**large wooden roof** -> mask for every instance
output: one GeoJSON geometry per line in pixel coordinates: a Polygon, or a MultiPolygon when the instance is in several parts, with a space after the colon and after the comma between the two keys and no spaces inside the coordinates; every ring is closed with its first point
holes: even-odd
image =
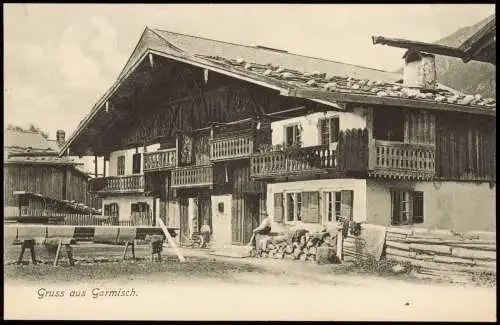
{"type": "Polygon", "coordinates": [[[112,108],[131,101],[140,89],[145,90],[156,72],[161,73],[159,69],[151,69],[149,60],[154,57],[211,71],[246,82],[259,85],[279,92],[283,96],[299,97],[337,107],[339,102],[369,103],[448,110],[490,115],[495,116],[496,101],[477,99],[464,101],[465,95],[440,89],[436,94],[425,94],[413,91],[406,92],[404,87],[396,82],[402,79],[402,75],[394,73],[326,60],[308,57],[262,47],[253,47],[212,40],[155,29],[146,28],[137,45],[116,81],[94,106],[88,115],[80,123],[59,153],[61,155],[78,143],[76,153],[84,155],[82,151],[85,146],[91,151],[92,143],[105,128],[109,128],[116,119],[128,119],[130,115],[125,111],[118,112],[112,108]]]}

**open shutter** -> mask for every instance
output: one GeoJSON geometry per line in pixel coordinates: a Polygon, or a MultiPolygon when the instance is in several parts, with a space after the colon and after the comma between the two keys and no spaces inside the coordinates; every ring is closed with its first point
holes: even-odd
{"type": "Polygon", "coordinates": [[[399,193],[395,190],[391,190],[391,202],[392,204],[391,209],[392,225],[398,225],[400,216],[399,217],[400,211],[400,197],[399,193]]]}
{"type": "Polygon", "coordinates": [[[302,193],[304,205],[303,209],[304,211],[304,217],[303,222],[308,223],[320,223],[319,204],[319,192],[306,192],[302,193]]]}
{"type": "Polygon", "coordinates": [[[353,216],[353,207],[352,209],[353,203],[353,191],[351,190],[342,190],[341,193],[341,207],[340,211],[341,213],[341,217],[348,218],[346,219],[352,220],[353,216]]]}
{"type": "Polygon", "coordinates": [[[319,144],[321,145],[328,144],[324,142],[326,141],[324,134],[325,134],[326,120],[324,119],[319,119],[318,122],[318,128],[319,140],[319,144]]]}
{"type": "Polygon", "coordinates": [[[283,216],[284,212],[283,209],[283,193],[275,193],[274,196],[274,221],[278,223],[282,223],[283,221],[283,216]]]}

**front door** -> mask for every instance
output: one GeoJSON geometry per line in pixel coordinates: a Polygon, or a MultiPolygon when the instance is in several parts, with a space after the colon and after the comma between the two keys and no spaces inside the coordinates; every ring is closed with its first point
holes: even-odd
{"type": "Polygon", "coordinates": [[[253,229],[259,226],[260,218],[260,205],[259,196],[254,194],[248,194],[244,196],[244,208],[245,212],[243,218],[243,231],[242,236],[243,244],[247,244],[250,240],[253,233],[253,229]]]}

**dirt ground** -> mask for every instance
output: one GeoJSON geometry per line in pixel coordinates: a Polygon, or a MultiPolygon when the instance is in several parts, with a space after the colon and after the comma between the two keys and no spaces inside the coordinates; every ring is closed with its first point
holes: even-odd
{"type": "MultiPolygon", "coordinates": [[[[18,295],[25,286],[69,286],[82,283],[86,286],[124,286],[133,284],[142,288],[168,288],[167,292],[181,290],[184,294],[189,287],[195,290],[208,286],[212,288],[236,287],[243,304],[257,304],[256,313],[250,315],[251,319],[264,313],[262,306],[298,306],[300,310],[319,308],[326,313],[347,303],[351,307],[340,310],[350,316],[354,315],[350,310],[366,304],[372,311],[354,319],[388,319],[397,314],[381,313],[382,318],[375,318],[383,309],[373,307],[380,301],[391,301],[391,308],[410,308],[419,318],[448,320],[457,319],[482,320],[496,315],[496,287],[481,287],[418,279],[408,275],[391,276],[371,274],[347,265],[318,265],[296,261],[248,258],[241,259],[209,255],[205,250],[180,249],[186,258],[185,263],[180,263],[172,248],[164,249],[162,262],[150,262],[149,247],[144,245],[136,248],[136,260],[121,260],[123,247],[117,246],[89,244],[74,245],[75,267],[70,267],[64,255],[58,267],[52,267],[53,256],[41,246],[36,247],[37,259],[45,263],[18,265],[14,264],[21,246],[4,245],[4,266],[6,297],[8,289],[15,288],[18,295]],[[436,303],[447,301],[447,305],[436,309],[436,305],[430,304],[430,299],[436,303]],[[483,301],[478,306],[471,305],[471,301],[483,301]],[[310,297],[309,303],[304,303],[301,297],[310,297]]],[[[288,317],[301,311],[294,309],[283,314],[288,317]]],[[[262,319],[273,319],[274,314],[268,314],[262,319]]],[[[29,252],[23,257],[26,262],[30,260],[29,252]]],[[[404,319],[411,314],[403,313],[399,319],[404,319]]],[[[237,298],[227,298],[229,304],[237,298]]],[[[216,303],[205,299],[204,304],[216,303]]],[[[301,319],[298,314],[290,319],[301,319]]],[[[220,308],[220,296],[217,300],[220,308]]]]}

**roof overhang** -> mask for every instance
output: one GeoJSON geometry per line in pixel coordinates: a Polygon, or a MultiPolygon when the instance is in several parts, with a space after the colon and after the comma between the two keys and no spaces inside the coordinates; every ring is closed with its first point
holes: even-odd
{"type": "MultiPolygon", "coordinates": [[[[287,93],[290,87],[287,83],[278,81],[250,72],[245,74],[229,66],[221,68],[220,64],[215,64],[209,60],[201,58],[200,56],[192,56],[186,57],[186,55],[178,56],[148,48],[141,56],[139,60],[124,74],[112,86],[101,98],[94,106],[91,111],[79,124],[74,132],[62,147],[59,153],[60,158],[64,154],[81,133],[95,117],[99,111],[105,109],[105,104],[118,90],[124,81],[145,61],[149,54],[155,55],[175,61],[204,69],[247,82],[277,91],[281,94],[287,93]]],[[[326,102],[322,100],[314,98],[306,98],[316,102],[332,106],[340,110],[343,107],[334,101],[330,101],[326,102]]]]}
{"type": "Polygon", "coordinates": [[[380,36],[372,36],[373,45],[380,44],[395,47],[452,57],[460,58],[466,63],[472,60],[477,61],[490,63],[496,65],[496,21],[494,15],[483,27],[465,41],[458,47],[453,47],[431,43],[422,42],[396,38],[391,38],[380,36]]]}

